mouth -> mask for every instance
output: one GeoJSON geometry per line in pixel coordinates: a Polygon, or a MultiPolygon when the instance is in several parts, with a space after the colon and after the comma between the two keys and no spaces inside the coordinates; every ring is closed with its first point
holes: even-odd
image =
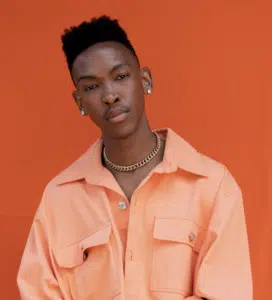
{"type": "Polygon", "coordinates": [[[124,121],[127,117],[128,116],[128,112],[124,112],[122,113],[121,113],[113,117],[111,117],[108,119],[107,120],[108,122],[113,123],[120,123],[124,121]]]}
{"type": "Polygon", "coordinates": [[[128,111],[126,109],[122,108],[115,108],[117,109],[112,109],[107,113],[106,118],[108,122],[113,123],[118,123],[122,122],[126,119],[128,115],[128,111]]]}

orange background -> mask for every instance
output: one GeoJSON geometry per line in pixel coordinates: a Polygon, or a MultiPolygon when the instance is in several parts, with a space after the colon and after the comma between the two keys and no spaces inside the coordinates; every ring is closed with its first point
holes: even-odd
{"type": "Polygon", "coordinates": [[[271,110],[272,86],[272,2],[235,0],[229,1],[188,0],[164,1],[114,1],[110,0],[88,1],[53,1],[16,0],[2,2],[0,12],[1,22],[0,65],[2,109],[1,126],[1,187],[0,226],[1,246],[0,259],[1,285],[0,299],[19,299],[15,280],[22,253],[34,214],[39,203],[44,188],[48,181],[80,155],[100,133],[89,120],[80,116],[70,94],[73,88],[61,49],[60,36],[64,28],[103,13],[119,18],[121,23],[127,31],[143,64],[149,66],[153,72],[154,92],[147,100],[148,117],[153,128],[171,127],[201,151],[228,166],[243,190],[248,227],[254,282],[254,300],[272,299],[272,294],[270,286],[272,273],[269,269],[269,254],[272,250],[271,206],[268,202],[268,167],[272,159],[268,155],[272,149],[269,133],[271,122],[268,117],[271,110]]]}

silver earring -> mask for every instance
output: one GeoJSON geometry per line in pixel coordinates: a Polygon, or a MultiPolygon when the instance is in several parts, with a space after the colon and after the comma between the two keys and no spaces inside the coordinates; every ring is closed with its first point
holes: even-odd
{"type": "Polygon", "coordinates": [[[87,114],[82,107],[81,109],[80,107],[80,114],[83,116],[87,115],[87,114]]]}
{"type": "Polygon", "coordinates": [[[147,92],[147,94],[151,94],[151,89],[148,89],[147,92]]]}

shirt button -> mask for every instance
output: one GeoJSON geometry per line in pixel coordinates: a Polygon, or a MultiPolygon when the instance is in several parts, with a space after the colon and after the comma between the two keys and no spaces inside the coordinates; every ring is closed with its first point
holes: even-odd
{"type": "Polygon", "coordinates": [[[189,239],[191,242],[195,241],[196,237],[194,233],[192,231],[189,235],[189,239]]]}
{"type": "Polygon", "coordinates": [[[118,204],[120,210],[125,210],[127,206],[126,204],[127,203],[122,201],[118,203],[118,204]]]}

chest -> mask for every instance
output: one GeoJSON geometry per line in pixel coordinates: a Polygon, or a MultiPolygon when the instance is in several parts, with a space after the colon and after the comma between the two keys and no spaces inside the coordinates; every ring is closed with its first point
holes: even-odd
{"type": "Polygon", "coordinates": [[[141,183],[148,175],[149,171],[144,171],[146,172],[143,172],[135,174],[119,174],[115,175],[115,178],[117,182],[121,188],[129,202],[131,201],[132,196],[134,192],[141,183]]]}
{"type": "MultiPolygon", "coordinates": [[[[184,295],[188,296],[192,294],[193,276],[200,245],[206,233],[201,229],[205,227],[206,221],[202,218],[206,216],[208,221],[209,213],[204,213],[198,193],[199,189],[189,180],[182,180],[178,177],[157,177],[149,179],[142,190],[136,191],[135,204],[130,207],[130,214],[125,210],[116,210],[116,204],[120,200],[113,194],[109,200],[105,192],[93,186],[86,185],[84,190],[78,185],[66,191],[65,203],[52,199],[56,212],[62,212],[64,217],[55,219],[51,239],[54,243],[54,255],[60,270],[60,275],[69,285],[69,289],[74,295],[73,299],[90,299],[89,295],[96,299],[113,299],[116,294],[121,293],[122,286],[121,281],[127,278],[134,283],[130,286],[132,295],[140,291],[144,296],[140,299],[149,299],[150,291],[158,293],[163,290],[170,291],[178,295],[177,299],[184,299],[184,295]],[[126,251],[121,253],[117,243],[120,239],[120,233],[123,228],[127,228],[126,251]],[[150,278],[147,282],[140,281],[137,274],[141,274],[142,278],[150,278]],[[129,227],[118,220],[127,220],[129,216],[129,227]],[[123,266],[127,267],[123,274],[123,266]],[[110,219],[112,213],[114,218],[110,219]]],[[[128,197],[133,194],[138,184],[148,176],[148,170],[144,176],[126,176],[119,178],[118,182],[128,197]]],[[[163,295],[160,299],[166,299],[170,297],[163,295]]],[[[128,287],[125,293],[130,293],[128,287]]],[[[53,211],[51,215],[58,215],[53,211]]]]}

